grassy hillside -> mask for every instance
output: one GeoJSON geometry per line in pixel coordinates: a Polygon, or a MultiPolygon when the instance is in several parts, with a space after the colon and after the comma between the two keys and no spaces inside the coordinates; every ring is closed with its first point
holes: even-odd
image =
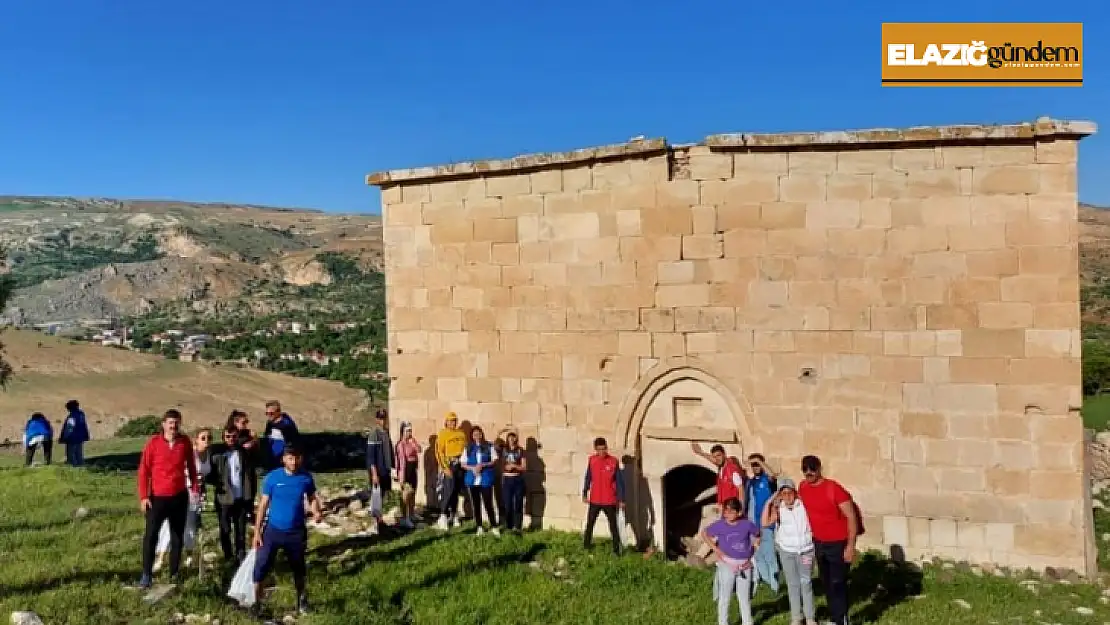
{"type": "Polygon", "coordinates": [[[300,378],[264,372],[167,360],[157,356],[84,344],[76,344],[37,333],[11,330],[2,335],[15,374],[6,392],[0,392],[0,439],[17,439],[28,416],[35,411],[42,411],[54,422],[64,417],[63,403],[71,398],[79,399],[88,416],[94,437],[109,437],[126,418],[159,413],[174,406],[183,412],[188,427],[221,423],[232,408],[244,408],[260,421],[265,400],[278,398],[304,429],[341,428],[360,418],[358,411],[366,395],[335,382],[300,378]]]}
{"type": "MultiPolygon", "coordinates": [[[[552,532],[527,533],[524,537],[478,537],[457,530],[445,535],[424,529],[403,537],[362,539],[311,537],[309,591],[316,613],[296,621],[308,625],[363,623],[369,625],[577,625],[714,623],[711,573],[633,554],[612,559],[603,540],[593,554],[583,553],[577,536],[552,532]]],[[[0,552],[6,555],[0,571],[0,614],[33,609],[50,625],[164,624],[176,614],[208,615],[229,625],[253,622],[222,599],[233,570],[217,561],[202,582],[193,567],[180,590],[155,606],[144,605],[139,594],[121,586],[138,578],[142,524],[134,497],[134,473],[97,469],[97,454],[134,452],[135,443],[89,449],[93,470],[77,471],[60,467],[16,469],[14,456],[0,463],[0,533],[0,552]],[[81,507],[88,513],[79,519],[75,512],[81,507]]],[[[1044,582],[1022,585],[1012,579],[954,568],[927,567],[923,574],[869,555],[861,557],[852,575],[854,602],[852,622],[909,625],[980,625],[986,623],[1054,623],[1073,625],[1110,621],[1110,607],[1102,604],[1097,586],[1044,582]]],[[[763,588],[753,603],[757,621],[767,625],[787,625],[786,599],[776,599],[763,588]]],[[[270,615],[280,620],[293,601],[288,571],[280,564],[270,615]]],[[[364,484],[364,476],[359,472],[318,474],[322,485],[364,484]]],[[[209,512],[202,525],[216,527],[209,512]]],[[[211,532],[202,540],[215,548],[211,532]]]]}

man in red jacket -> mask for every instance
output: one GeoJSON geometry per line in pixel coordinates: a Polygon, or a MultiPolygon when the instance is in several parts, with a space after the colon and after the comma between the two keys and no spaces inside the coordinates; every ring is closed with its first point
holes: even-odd
{"type": "Polygon", "coordinates": [[[691,442],[691,448],[694,454],[712,463],[718,470],[716,485],[717,491],[716,497],[718,513],[723,513],[723,506],[724,502],[734,498],[743,502],[747,477],[739,462],[735,459],[728,456],[723,446],[719,444],[714,445],[707,455],[697,442],[691,442]]]}
{"type": "Polygon", "coordinates": [[[151,588],[156,545],[162,524],[168,520],[171,538],[170,543],[169,570],[172,578],[177,579],[187,516],[191,500],[199,499],[200,489],[193,447],[188,437],[180,433],[181,413],[173,408],[164,414],[162,421],[162,433],[152,437],[143,449],[138,470],[138,492],[141,512],[145,514],[146,521],[143,542],[143,568],[139,588],[151,588]],[[189,491],[190,483],[193,491],[189,491]]]}
{"type": "Polygon", "coordinates": [[[599,513],[605,512],[613,542],[613,553],[619,556],[621,551],[620,528],[618,522],[618,507],[623,509],[625,505],[624,486],[620,464],[616,457],[609,454],[606,439],[597,437],[594,441],[595,454],[589,458],[584,481],[583,502],[588,504],[588,509],[584,540],[584,546],[588,551],[592,546],[593,532],[599,513]]]}

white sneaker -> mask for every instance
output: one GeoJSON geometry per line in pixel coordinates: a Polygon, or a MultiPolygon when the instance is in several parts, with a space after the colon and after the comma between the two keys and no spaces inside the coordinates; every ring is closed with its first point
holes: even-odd
{"type": "Polygon", "coordinates": [[[495,527],[491,528],[491,534],[496,537],[499,537],[501,534],[499,528],[495,527]]]}
{"type": "Polygon", "coordinates": [[[476,536],[480,536],[484,535],[485,531],[483,527],[479,526],[476,531],[476,536]]]}
{"type": "Polygon", "coordinates": [[[446,515],[441,515],[436,525],[437,529],[445,531],[449,529],[449,523],[448,519],[446,515]]]}
{"type": "Polygon", "coordinates": [[[452,519],[451,526],[453,528],[457,528],[461,526],[461,522],[457,516],[452,519]]]}

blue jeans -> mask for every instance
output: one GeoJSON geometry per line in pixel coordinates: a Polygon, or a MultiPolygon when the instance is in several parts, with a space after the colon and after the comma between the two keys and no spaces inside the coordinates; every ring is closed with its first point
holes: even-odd
{"type": "Polygon", "coordinates": [[[76,467],[83,466],[84,462],[83,449],[83,443],[70,443],[65,445],[66,459],[67,464],[76,467]]]}
{"type": "Polygon", "coordinates": [[[753,594],[759,582],[766,583],[773,593],[778,593],[779,589],[778,573],[779,565],[775,551],[773,530],[769,528],[762,528],[761,533],[761,543],[754,557],[756,576],[752,586],[753,594]]]}
{"type": "Polygon", "coordinates": [[[507,530],[523,530],[525,487],[523,476],[504,476],[502,484],[502,493],[504,508],[502,522],[507,530]]]}

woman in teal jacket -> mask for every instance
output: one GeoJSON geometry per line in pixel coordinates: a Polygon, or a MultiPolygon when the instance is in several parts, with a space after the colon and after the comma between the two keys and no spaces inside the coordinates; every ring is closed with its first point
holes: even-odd
{"type": "Polygon", "coordinates": [[[500,535],[497,525],[496,510],[493,503],[493,487],[496,476],[496,464],[498,456],[494,446],[487,440],[481,427],[474,426],[471,431],[471,442],[464,451],[460,459],[460,463],[465,472],[464,483],[468,490],[475,519],[478,535],[482,535],[484,531],[481,506],[484,505],[491,525],[491,534],[500,535]]]}

